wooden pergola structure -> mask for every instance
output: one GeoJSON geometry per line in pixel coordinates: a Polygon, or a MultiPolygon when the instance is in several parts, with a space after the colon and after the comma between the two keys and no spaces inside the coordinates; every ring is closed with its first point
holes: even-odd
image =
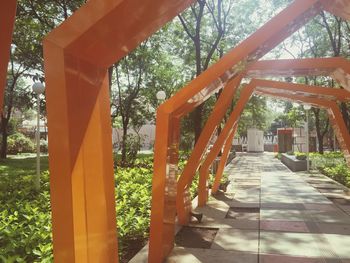
{"type": "MultiPolygon", "coordinates": [[[[54,256],[55,262],[118,262],[113,166],[107,68],[112,64],[125,56],[144,40],[190,5],[194,0],[96,0],[90,0],[61,25],[47,36],[44,42],[45,70],[47,87],[47,104],[50,152],[50,176],[54,256]]],[[[324,9],[345,19],[350,19],[350,0],[295,0],[289,6],[191,82],[158,108],[156,134],[149,255],[149,262],[161,263],[172,250],[174,243],[175,219],[177,214],[179,224],[188,224],[192,208],[188,190],[196,172],[201,165],[199,195],[200,205],[204,205],[207,198],[207,185],[208,169],[223,146],[226,156],[244,106],[255,91],[262,94],[301,102],[328,109],[331,121],[334,126],[348,161],[350,146],[349,135],[336,102],[349,99],[350,85],[350,63],[342,58],[274,61],[257,61],[263,56],[324,9]],[[221,89],[222,92],[185,167],[178,180],[178,151],[180,131],[180,119],[221,89]],[[259,77],[269,75],[329,75],[339,82],[345,90],[324,88],[254,79],[244,88],[230,117],[210,153],[203,158],[210,138],[221,121],[235,96],[243,77],[259,77]]],[[[6,0],[0,10],[1,33],[5,35],[0,40],[0,102],[3,96],[6,77],[6,69],[15,14],[16,0],[6,0]]],[[[213,191],[217,189],[226,159],[222,158],[216,178],[213,191]]]]}

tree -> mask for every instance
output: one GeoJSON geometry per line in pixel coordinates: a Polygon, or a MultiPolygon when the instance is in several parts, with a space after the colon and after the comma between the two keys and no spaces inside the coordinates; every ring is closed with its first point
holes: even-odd
{"type": "MultiPolygon", "coordinates": [[[[8,83],[5,92],[5,101],[3,111],[1,118],[1,158],[6,158],[7,152],[7,148],[8,126],[11,120],[12,114],[15,109],[25,110],[32,107],[32,96],[30,88],[26,87],[25,82],[25,78],[30,78],[34,81],[44,81],[42,42],[44,36],[74,12],[85,1],[81,0],[70,1],[62,0],[50,0],[45,2],[38,0],[18,0],[18,6],[13,39],[14,48],[11,53],[10,63],[8,73],[8,83]]],[[[45,101],[41,107],[45,110],[45,101]]]]}
{"type": "Polygon", "coordinates": [[[24,73],[29,69],[22,65],[16,65],[14,61],[15,57],[15,52],[11,52],[10,64],[10,68],[8,76],[8,83],[7,87],[5,91],[4,104],[1,117],[1,148],[0,157],[4,160],[7,156],[7,141],[9,133],[9,126],[10,120],[15,109],[20,109],[23,111],[31,107],[31,92],[25,85],[23,78],[24,73]]]}
{"type": "MultiPolygon", "coordinates": [[[[214,58],[215,53],[218,53],[220,43],[226,34],[227,26],[227,20],[232,7],[233,1],[231,0],[226,2],[221,0],[214,1],[204,0],[198,0],[195,4],[191,5],[189,10],[178,16],[182,26],[187,35],[193,43],[194,48],[195,72],[196,77],[206,70],[214,58]]],[[[192,114],[193,127],[195,136],[195,143],[198,139],[202,130],[203,114],[203,104],[197,107],[192,114]]],[[[221,57],[223,52],[221,48],[221,57]]]]}

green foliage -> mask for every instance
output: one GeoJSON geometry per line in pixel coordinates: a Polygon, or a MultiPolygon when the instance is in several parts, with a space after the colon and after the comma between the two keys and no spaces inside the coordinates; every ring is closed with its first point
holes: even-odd
{"type": "Polygon", "coordinates": [[[239,135],[243,136],[247,136],[247,129],[252,128],[258,128],[258,129],[266,131],[268,126],[272,123],[268,123],[268,119],[269,111],[266,106],[267,106],[267,99],[263,97],[255,95],[250,99],[241,116],[238,128],[238,131],[239,135]]]}
{"type": "MultiPolygon", "coordinates": [[[[40,194],[36,193],[33,186],[33,177],[35,173],[35,158],[28,158],[26,159],[11,159],[0,162],[0,170],[1,174],[0,179],[0,262],[52,262],[52,248],[51,225],[50,200],[49,195],[48,171],[42,174],[42,188],[40,194]]],[[[47,168],[47,159],[43,158],[42,162],[44,169],[47,168]]]]}
{"type": "Polygon", "coordinates": [[[307,154],[305,153],[300,152],[296,152],[295,155],[296,159],[301,160],[306,160],[307,158],[307,154]]]}
{"type": "Polygon", "coordinates": [[[8,153],[10,154],[25,153],[29,153],[34,152],[35,147],[33,142],[32,142],[30,138],[26,137],[24,134],[20,133],[16,133],[14,134],[9,136],[8,139],[8,153]]]}
{"type": "MultiPolygon", "coordinates": [[[[147,237],[149,228],[150,218],[150,206],[152,179],[152,170],[142,167],[133,168],[117,169],[115,178],[116,184],[116,199],[117,207],[116,205],[118,230],[120,238],[120,242],[122,249],[125,245],[122,240],[139,237],[147,237]]],[[[148,166],[148,160],[140,164],[148,166]]]]}
{"type": "MultiPolygon", "coordinates": [[[[35,173],[35,158],[23,158],[19,155],[17,159],[12,158],[0,161],[0,262],[52,262],[51,212],[49,190],[49,175],[47,171],[42,174],[42,188],[39,194],[34,190],[33,181],[35,173]]],[[[138,155],[133,167],[123,168],[117,167],[115,177],[117,224],[120,246],[120,256],[124,260],[128,247],[136,240],[147,240],[149,232],[153,167],[153,155],[138,155]]],[[[185,167],[187,153],[181,152],[181,158],[179,164],[179,171],[185,167]]],[[[197,191],[198,179],[191,185],[191,193],[194,197],[197,191]]],[[[41,159],[43,170],[47,170],[48,164],[47,156],[41,159]]]]}
{"type": "Polygon", "coordinates": [[[328,152],[323,154],[315,153],[310,153],[310,157],[313,166],[321,171],[322,173],[336,181],[350,188],[350,169],[347,165],[345,161],[343,153],[339,152],[328,152]]]}
{"type": "Polygon", "coordinates": [[[326,175],[338,182],[348,187],[350,187],[350,170],[348,166],[344,163],[343,163],[330,167],[326,167],[322,170],[325,174],[326,175]]]}
{"type": "Polygon", "coordinates": [[[40,151],[43,153],[48,153],[48,141],[44,140],[40,140],[40,151]]]}
{"type": "Polygon", "coordinates": [[[345,163],[344,156],[342,152],[327,152],[323,154],[317,153],[310,153],[310,159],[314,168],[322,170],[327,167],[333,167],[339,164],[341,164],[345,163]]]}
{"type": "Polygon", "coordinates": [[[132,134],[128,134],[130,135],[127,135],[126,143],[126,147],[127,161],[129,166],[133,166],[137,158],[137,155],[139,151],[141,148],[142,141],[140,137],[136,135],[132,134]]]}

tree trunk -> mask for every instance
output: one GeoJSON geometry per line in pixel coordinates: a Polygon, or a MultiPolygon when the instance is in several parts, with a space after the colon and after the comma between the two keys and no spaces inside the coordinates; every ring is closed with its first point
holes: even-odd
{"type": "Polygon", "coordinates": [[[121,160],[121,165],[122,167],[126,166],[127,162],[126,157],[127,151],[126,147],[127,141],[127,125],[123,126],[123,131],[122,140],[122,144],[121,146],[122,150],[121,155],[122,153],[121,160]]]}
{"type": "Polygon", "coordinates": [[[317,135],[318,137],[318,141],[319,145],[318,152],[321,154],[325,153],[324,152],[324,148],[323,137],[322,135],[317,135]]]}
{"type": "Polygon", "coordinates": [[[195,142],[196,144],[200,136],[202,129],[202,117],[203,105],[199,105],[194,111],[192,115],[193,117],[193,125],[195,136],[195,142]]]}
{"type": "Polygon", "coordinates": [[[341,105],[341,111],[343,116],[344,122],[345,122],[349,132],[350,132],[350,117],[348,113],[348,109],[346,103],[342,102],[341,105]]]}
{"type": "Polygon", "coordinates": [[[315,116],[315,125],[317,137],[319,143],[318,152],[321,154],[323,154],[323,137],[321,132],[320,121],[320,117],[319,112],[320,114],[320,109],[313,109],[313,112],[315,116]]]}
{"type": "Polygon", "coordinates": [[[1,151],[0,155],[1,159],[6,159],[7,157],[7,139],[8,135],[7,131],[8,121],[7,122],[6,118],[2,117],[1,120],[1,130],[2,138],[1,151]]]}

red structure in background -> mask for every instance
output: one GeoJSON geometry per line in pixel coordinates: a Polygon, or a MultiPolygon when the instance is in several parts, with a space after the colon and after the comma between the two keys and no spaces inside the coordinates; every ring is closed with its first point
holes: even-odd
{"type": "MultiPolygon", "coordinates": [[[[118,262],[116,231],[113,168],[107,67],[127,54],[154,32],[191,4],[195,0],[143,0],[90,0],[71,17],[45,39],[44,46],[50,152],[51,195],[54,253],[55,262],[118,262]]],[[[180,224],[187,224],[190,219],[191,205],[188,190],[197,171],[202,162],[209,140],[216,128],[221,122],[243,78],[261,62],[254,63],[320,12],[326,10],[345,19],[349,19],[350,0],[313,0],[298,1],[292,3],[279,14],[158,108],[153,185],[149,262],[161,263],[171,251],[174,245],[174,234],[176,213],[180,224]],[[180,132],[180,119],[221,89],[223,90],[185,167],[178,181],[178,148],[180,132]]],[[[275,91],[253,85],[244,88],[230,118],[205,161],[200,181],[206,183],[206,171],[222,147],[230,141],[244,106],[254,91],[274,96],[300,101],[329,109],[331,121],[336,127],[336,133],[342,140],[342,149],[349,155],[349,135],[335,102],[339,95],[327,94],[314,98],[307,92],[298,90],[295,96],[284,86],[275,91]]],[[[6,37],[1,42],[0,73],[7,75],[4,66],[8,62],[9,38],[14,19],[14,0],[3,2],[0,16],[6,37]]],[[[332,71],[334,77],[348,90],[350,81],[348,66],[334,61],[326,72],[332,71]]],[[[271,66],[271,72],[276,74],[296,74],[303,71],[302,67],[290,73],[286,70],[291,66],[286,63],[282,69],[271,66]]],[[[199,192],[205,197],[206,187],[199,192]]],[[[4,77],[0,74],[0,83],[4,83],[4,77]]],[[[256,67],[254,74],[261,72],[256,67]]],[[[320,74],[325,72],[319,71],[313,74],[320,74]]],[[[336,89],[329,93],[338,93],[336,89]]],[[[0,95],[4,96],[1,88],[0,95]]]]}
{"type": "Polygon", "coordinates": [[[279,128],[277,131],[278,140],[279,152],[284,153],[289,152],[287,151],[292,151],[293,137],[293,129],[291,128],[279,128]]]}

